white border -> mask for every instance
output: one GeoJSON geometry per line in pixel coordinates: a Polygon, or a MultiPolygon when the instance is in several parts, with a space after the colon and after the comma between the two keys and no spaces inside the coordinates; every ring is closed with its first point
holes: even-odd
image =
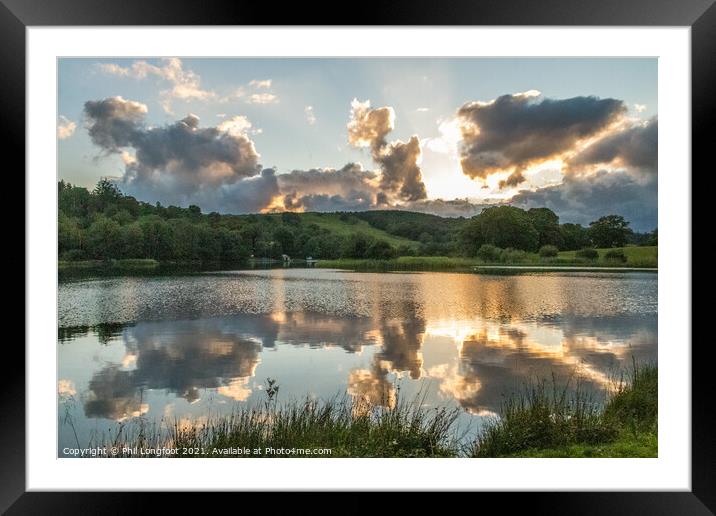
{"type": "Polygon", "coordinates": [[[690,276],[690,170],[690,28],[380,28],[59,28],[33,27],[27,31],[27,260],[27,435],[27,490],[108,490],[365,489],[556,490],[690,490],[690,398],[690,276]],[[305,460],[261,459],[245,461],[198,459],[178,461],[170,459],[81,460],[56,458],[56,365],[53,359],[56,342],[56,150],[56,60],[58,56],[257,56],[325,56],[327,51],[336,56],[659,56],[659,229],[661,244],[659,259],[659,459],[317,459],[305,460]]]}

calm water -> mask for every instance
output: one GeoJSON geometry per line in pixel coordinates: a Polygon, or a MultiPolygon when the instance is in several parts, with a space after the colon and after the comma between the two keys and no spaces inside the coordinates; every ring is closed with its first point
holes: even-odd
{"type": "Polygon", "coordinates": [[[106,279],[61,283],[59,290],[59,448],[86,445],[122,422],[141,417],[151,421],[198,418],[230,411],[238,404],[262,402],[266,378],[278,379],[281,399],[330,398],[340,393],[392,404],[398,387],[401,397],[423,392],[428,406],[461,407],[460,428],[472,434],[498,410],[503,397],[537,376],[576,376],[599,397],[621,367],[628,367],[632,360],[657,361],[657,274],[644,273],[550,273],[508,276],[442,273],[377,274],[315,269],[276,269],[203,274],[196,276],[106,279]],[[85,329],[103,323],[117,323],[96,331],[85,329]],[[66,424],[68,414],[74,425],[66,424]]]}

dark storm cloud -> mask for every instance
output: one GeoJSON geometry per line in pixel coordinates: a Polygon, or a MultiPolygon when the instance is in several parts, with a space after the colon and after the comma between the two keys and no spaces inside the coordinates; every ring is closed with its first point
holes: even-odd
{"type": "Polygon", "coordinates": [[[417,136],[412,136],[408,142],[397,141],[388,143],[386,138],[393,128],[395,115],[392,107],[370,108],[370,101],[360,102],[355,98],[351,105],[351,117],[347,126],[349,143],[356,147],[370,147],[372,159],[380,166],[382,175],[380,185],[384,193],[383,200],[388,196],[393,196],[403,201],[416,201],[427,197],[426,189],[422,179],[422,174],[418,162],[421,154],[420,143],[417,136]]]}
{"type": "Polygon", "coordinates": [[[635,173],[650,174],[656,174],[658,157],[658,120],[654,118],[645,123],[629,127],[619,132],[607,135],[589,146],[568,162],[570,169],[575,170],[591,165],[611,165],[622,166],[635,173]]]}
{"type": "Polygon", "coordinates": [[[558,214],[562,223],[566,222],[579,223],[585,225],[606,214],[616,214],[624,216],[631,224],[631,228],[638,231],[649,231],[657,227],[657,182],[655,177],[642,181],[625,172],[609,172],[602,170],[590,176],[565,176],[563,184],[539,189],[535,191],[522,191],[513,197],[509,204],[524,208],[539,207],[548,207],[558,214]]]}
{"type": "Polygon", "coordinates": [[[416,201],[427,197],[426,187],[422,180],[421,170],[417,163],[421,152],[418,136],[412,136],[408,142],[404,143],[400,141],[392,143],[384,147],[382,152],[378,156],[374,156],[375,161],[380,164],[382,175],[380,184],[382,189],[389,192],[397,192],[399,199],[406,201],[416,201]]]}
{"type": "Polygon", "coordinates": [[[108,153],[121,153],[125,163],[125,172],[118,184],[124,191],[140,199],[181,205],[198,204],[209,210],[241,212],[256,211],[270,204],[272,198],[279,193],[274,170],[263,171],[258,162],[259,156],[253,142],[240,127],[250,128],[250,123],[241,117],[242,124],[225,122],[215,127],[201,127],[197,116],[191,114],[172,124],[156,127],[148,127],[144,120],[147,110],[146,105],[118,97],[86,102],[84,112],[88,132],[93,143],[108,153]]]}
{"type": "Polygon", "coordinates": [[[522,170],[533,164],[550,159],[573,149],[577,142],[596,135],[621,117],[627,111],[623,101],[609,98],[603,99],[595,97],[576,97],[562,100],[548,99],[535,100],[539,92],[529,92],[524,94],[503,95],[490,102],[471,102],[464,105],[458,111],[462,137],[460,147],[462,172],[472,178],[485,178],[494,173],[512,172],[504,184],[513,186],[523,181],[522,170]]]}
{"type": "Polygon", "coordinates": [[[364,170],[360,164],[350,163],[339,169],[323,169],[295,170],[289,173],[277,176],[278,182],[283,198],[283,207],[288,210],[323,211],[339,211],[362,210],[370,209],[377,204],[380,191],[378,184],[378,174],[372,171],[364,170]]]}
{"type": "Polygon", "coordinates": [[[319,194],[342,195],[352,192],[366,192],[374,195],[377,191],[376,184],[377,174],[369,170],[364,170],[360,164],[349,163],[339,169],[319,169],[297,170],[278,176],[282,192],[298,192],[302,194],[319,194]]]}
{"type": "Polygon", "coordinates": [[[87,101],[84,106],[84,113],[88,123],[88,133],[93,143],[108,152],[120,152],[121,148],[130,146],[141,129],[147,110],[147,106],[138,102],[126,100],[119,96],[96,101],[87,101]]]}

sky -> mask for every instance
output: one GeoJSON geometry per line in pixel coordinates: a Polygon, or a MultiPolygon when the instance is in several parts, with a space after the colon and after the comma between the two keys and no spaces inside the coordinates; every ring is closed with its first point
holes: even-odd
{"type": "Polygon", "coordinates": [[[185,206],[197,203],[205,212],[240,213],[275,211],[344,211],[375,209],[407,209],[449,216],[472,216],[488,205],[507,203],[526,208],[548,206],[565,222],[587,223],[611,212],[624,215],[636,230],[653,230],[657,221],[657,59],[643,58],[138,58],[128,59],[63,58],[59,60],[58,129],[59,179],[90,188],[103,176],[114,179],[122,191],[144,201],[185,206]]]}

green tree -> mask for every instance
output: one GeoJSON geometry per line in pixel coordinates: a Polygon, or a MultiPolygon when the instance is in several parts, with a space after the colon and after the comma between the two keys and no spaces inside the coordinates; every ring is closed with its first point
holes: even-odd
{"type": "Polygon", "coordinates": [[[87,231],[87,252],[92,258],[103,259],[115,258],[118,254],[120,241],[119,237],[120,231],[120,227],[117,222],[102,215],[96,217],[95,221],[90,225],[87,231]]]}
{"type": "Polygon", "coordinates": [[[58,208],[67,215],[71,217],[78,217],[82,218],[87,216],[91,197],[87,189],[73,186],[67,183],[59,190],[58,208]]]}
{"type": "Polygon", "coordinates": [[[563,238],[560,231],[559,218],[553,211],[547,208],[531,208],[527,212],[534,227],[538,233],[538,246],[540,247],[548,245],[561,247],[563,238]]]}
{"type": "Polygon", "coordinates": [[[146,256],[144,248],[144,235],[142,229],[139,224],[135,222],[121,227],[119,232],[121,245],[120,253],[122,258],[145,258],[146,256]]]}
{"type": "Polygon", "coordinates": [[[175,247],[176,243],[172,229],[170,225],[160,217],[156,215],[150,215],[139,219],[139,224],[142,230],[144,238],[144,248],[148,257],[158,260],[167,260],[176,259],[175,247]]]}
{"type": "Polygon", "coordinates": [[[68,251],[82,248],[83,241],[83,234],[82,230],[79,226],[76,219],[69,217],[60,210],[58,218],[58,252],[62,254],[68,251]]]}
{"type": "Polygon", "coordinates": [[[388,242],[384,240],[379,239],[372,242],[367,249],[365,254],[365,258],[376,259],[390,259],[395,257],[395,250],[388,242]]]}
{"type": "Polygon", "coordinates": [[[599,248],[622,247],[626,244],[627,239],[632,230],[629,227],[629,222],[619,215],[608,215],[590,223],[589,231],[589,235],[595,246],[599,248]]]}
{"type": "Polygon", "coordinates": [[[373,243],[371,238],[362,233],[356,233],[347,237],[344,242],[341,252],[341,257],[346,258],[365,258],[369,247],[373,243]]]}
{"type": "Polygon", "coordinates": [[[562,245],[559,249],[566,250],[577,250],[591,246],[591,241],[588,229],[579,224],[565,223],[560,226],[560,230],[562,237],[562,245]]]}
{"type": "Polygon", "coordinates": [[[221,260],[233,262],[236,262],[244,260],[248,258],[250,254],[250,250],[241,237],[239,232],[234,230],[230,230],[223,228],[219,228],[218,233],[221,245],[221,260]]]}
{"type": "Polygon", "coordinates": [[[513,248],[528,251],[533,251],[537,249],[540,235],[533,225],[530,217],[524,210],[510,206],[497,206],[484,209],[480,214],[472,218],[463,229],[461,236],[463,247],[468,254],[474,256],[479,248],[484,244],[490,244],[502,248],[513,248]]]}
{"type": "Polygon", "coordinates": [[[294,231],[292,231],[288,226],[281,224],[273,233],[273,240],[279,243],[284,253],[292,257],[296,252],[295,245],[294,231]]]}

